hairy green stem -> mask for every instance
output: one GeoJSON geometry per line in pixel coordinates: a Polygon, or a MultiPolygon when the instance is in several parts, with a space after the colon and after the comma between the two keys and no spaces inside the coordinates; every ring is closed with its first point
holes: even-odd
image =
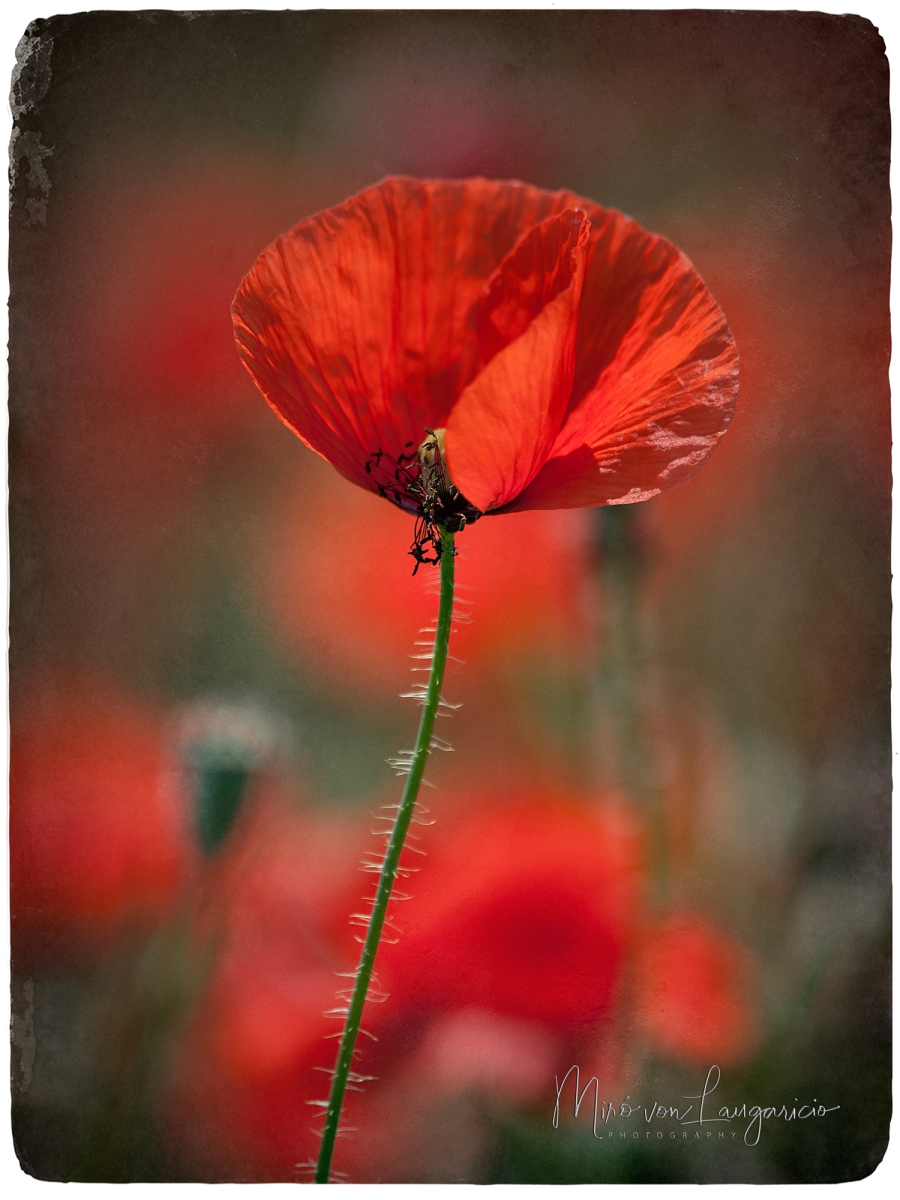
{"type": "Polygon", "coordinates": [[[441,582],[439,610],[431,668],[417,739],[404,790],[383,862],[349,1006],[327,1106],[325,1123],[315,1178],[316,1183],[329,1183],[332,1156],[364,1007],[392,890],[398,871],[400,857],[414,811],[427,757],[430,749],[447,659],[454,599],[454,535],[441,527],[441,582]]]}

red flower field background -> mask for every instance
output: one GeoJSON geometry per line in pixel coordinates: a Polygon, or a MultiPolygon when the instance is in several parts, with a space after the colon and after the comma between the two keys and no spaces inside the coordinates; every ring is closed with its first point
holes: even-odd
{"type": "MultiPolygon", "coordinates": [[[[453,754],[432,754],[409,866],[363,1024],[360,1091],[350,1093],[333,1167],[352,1182],[827,1182],[864,1177],[882,1158],[889,1114],[888,715],[889,542],[887,68],[879,35],[865,19],[793,13],[269,13],[157,15],[94,13],[35,23],[19,50],[11,253],[11,872],[14,1140],[23,1170],[49,1180],[305,1180],[336,1046],[338,994],[359,958],[355,924],[385,813],[400,792],[387,761],[412,743],[416,658],[437,608],[433,567],[412,571],[413,516],[377,497],[364,461],[390,436],[420,444],[423,395],[443,428],[453,481],[485,516],[457,534],[460,620],[443,694],[460,708],[437,723],[453,754]],[[381,347],[389,324],[411,357],[330,365],[350,391],[384,385],[380,426],[351,429],[362,457],[336,461],[348,443],[325,425],[320,446],[355,487],[275,420],[240,362],[229,306],[258,255],[283,233],[386,177],[444,180],[496,215],[494,180],[520,180],[561,198],[465,325],[485,276],[461,274],[450,301],[425,289],[414,314],[383,311],[375,274],[363,341],[381,347]],[[622,430],[579,427],[594,332],[618,321],[648,337],[616,272],[592,276],[596,243],[607,235],[627,258],[638,225],[683,250],[723,311],[740,355],[740,394],[728,434],[725,420],[665,427],[623,451],[622,430]],[[588,1098],[575,1118],[568,1090],[554,1127],[555,1082],[575,1065],[605,1101],[677,1104],[719,1066],[721,1104],[840,1104],[820,1122],[766,1122],[758,1144],[652,1143],[593,1137],[588,1098]],[[502,406],[491,391],[514,337],[543,305],[551,417],[502,406]],[[589,443],[594,467],[626,463],[617,494],[588,493],[578,446],[589,443]],[[679,437],[681,472],[653,495],[679,437]],[[538,299],[526,290],[536,260],[546,269],[538,299]]],[[[351,317],[327,221],[320,217],[323,297],[302,319],[340,332],[351,317]]],[[[694,321],[690,354],[734,374],[721,327],[694,321]]],[[[299,375],[270,399],[290,426],[316,367],[291,343],[299,375]]],[[[632,346],[604,382],[628,409],[632,346]]],[[[244,325],[259,339],[269,316],[243,308],[244,325]]],[[[659,284],[683,266],[662,254],[659,284]]],[[[422,192],[394,184],[400,206],[422,192]]],[[[668,299],[655,319],[679,319],[668,299]]]]}

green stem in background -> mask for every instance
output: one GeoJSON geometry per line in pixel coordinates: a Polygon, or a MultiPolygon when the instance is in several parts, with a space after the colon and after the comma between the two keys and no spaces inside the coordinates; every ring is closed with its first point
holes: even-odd
{"type": "Polygon", "coordinates": [[[352,993],[327,1105],[325,1122],[315,1178],[316,1183],[329,1183],[332,1155],[367,994],[405,839],[412,819],[427,757],[429,753],[447,659],[454,600],[454,535],[440,526],[441,546],[440,572],[441,580],[439,610],[431,667],[418,734],[404,790],[383,862],[358,968],[355,974],[352,993]]]}
{"type": "Polygon", "coordinates": [[[648,782],[648,769],[641,708],[643,653],[639,608],[642,568],[641,553],[632,527],[637,515],[633,506],[623,505],[597,509],[597,538],[600,563],[602,629],[597,684],[597,697],[604,737],[602,772],[610,784],[645,799],[648,782]]]}
{"type": "Polygon", "coordinates": [[[640,600],[647,566],[634,523],[639,519],[638,504],[600,507],[596,513],[602,620],[596,692],[596,702],[600,756],[597,771],[604,783],[631,796],[644,810],[649,820],[652,875],[660,899],[667,885],[667,842],[657,765],[647,730],[647,658],[640,600]]]}

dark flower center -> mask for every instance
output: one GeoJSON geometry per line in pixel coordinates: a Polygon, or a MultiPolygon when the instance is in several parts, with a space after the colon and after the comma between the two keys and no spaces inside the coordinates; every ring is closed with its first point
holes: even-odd
{"type": "Polygon", "coordinates": [[[443,547],[439,527],[443,526],[448,532],[457,533],[484,514],[472,505],[453,484],[446,466],[444,454],[444,429],[433,430],[426,428],[427,437],[413,453],[413,442],[407,443],[399,457],[395,459],[380,449],[371,454],[366,464],[366,472],[374,476],[379,495],[418,517],[414,541],[409,552],[416,560],[414,575],[422,563],[439,564],[443,547]]]}

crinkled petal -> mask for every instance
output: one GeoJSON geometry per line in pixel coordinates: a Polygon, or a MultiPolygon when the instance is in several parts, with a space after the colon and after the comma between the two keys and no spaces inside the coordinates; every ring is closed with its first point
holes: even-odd
{"type": "Polygon", "coordinates": [[[589,237],[590,225],[582,209],[572,208],[546,219],[526,232],[493,274],[473,314],[483,366],[497,353],[525,333],[529,325],[553,299],[573,282],[576,266],[583,268],[584,255],[574,256],[573,251],[583,246],[589,237]]]}
{"type": "Polygon", "coordinates": [[[575,369],[575,340],[589,226],[584,210],[567,209],[531,228],[499,267],[474,315],[481,360],[488,363],[462,394],[447,419],[446,448],[448,467],[453,481],[471,503],[483,511],[506,504],[526,487],[547,459],[569,401],[575,369]]]}
{"type": "Polygon", "coordinates": [[[689,261],[665,239],[648,233],[627,218],[586,203],[593,227],[579,319],[575,378],[569,410],[544,468],[506,510],[587,506],[643,501],[688,480],[716,446],[732,419],[738,384],[738,353],[723,314],[689,261]]]}
{"type": "Polygon", "coordinates": [[[396,178],[369,189],[341,205],[302,222],[267,249],[239,288],[233,308],[236,338],[243,361],[273,409],[294,432],[353,481],[373,489],[377,487],[365,464],[380,449],[395,459],[419,446],[426,427],[443,426],[455,398],[477,369],[478,345],[469,317],[490,276],[524,231],[564,205],[561,196],[524,185],[476,179],[454,183],[396,178]]]}

